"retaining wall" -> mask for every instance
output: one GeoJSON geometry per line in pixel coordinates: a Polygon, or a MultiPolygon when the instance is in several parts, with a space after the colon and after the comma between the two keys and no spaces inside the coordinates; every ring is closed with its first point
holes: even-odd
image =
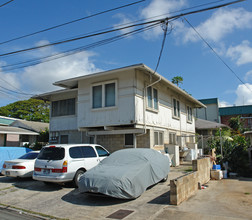
{"type": "Polygon", "coordinates": [[[210,169],[211,167],[210,162],[210,158],[200,158],[202,159],[193,160],[192,162],[193,170],[194,171],[187,174],[176,179],[171,180],[170,183],[170,204],[174,205],[178,205],[182,202],[187,199],[194,194],[195,194],[198,189],[199,184],[201,185],[207,183],[210,179],[210,169]]]}

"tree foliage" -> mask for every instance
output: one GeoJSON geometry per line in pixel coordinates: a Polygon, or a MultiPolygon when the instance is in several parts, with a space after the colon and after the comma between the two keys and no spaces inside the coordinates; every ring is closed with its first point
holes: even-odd
{"type": "Polygon", "coordinates": [[[172,78],[172,83],[177,85],[178,87],[180,83],[181,85],[183,82],[183,77],[179,76],[176,76],[172,78]]]}
{"type": "Polygon", "coordinates": [[[233,117],[228,121],[229,125],[232,129],[234,134],[239,134],[243,133],[246,129],[244,127],[244,123],[240,117],[241,116],[236,116],[238,117],[233,117]]]}
{"type": "Polygon", "coordinates": [[[34,99],[30,99],[28,100],[18,101],[7,105],[2,107],[0,107],[0,115],[3,116],[10,117],[27,120],[28,121],[47,122],[48,124],[49,120],[49,102],[45,102],[41,100],[34,99]]]}
{"type": "MultiPolygon", "coordinates": [[[[249,170],[248,151],[249,144],[244,135],[239,134],[235,134],[233,129],[222,129],[221,133],[220,131],[216,132],[215,136],[211,138],[208,142],[208,147],[204,150],[206,150],[205,153],[211,149],[215,148],[216,150],[216,155],[217,163],[222,165],[227,162],[228,162],[229,171],[238,173],[239,175],[244,176],[248,176],[250,172],[249,170]],[[223,158],[221,155],[221,147],[222,148],[223,158]]],[[[242,125],[239,129],[243,129],[242,125]]]]}

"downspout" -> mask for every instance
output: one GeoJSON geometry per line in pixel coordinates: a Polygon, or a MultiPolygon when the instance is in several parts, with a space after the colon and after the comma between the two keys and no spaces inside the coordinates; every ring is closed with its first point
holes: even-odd
{"type": "MultiPolygon", "coordinates": [[[[158,77],[160,78],[156,81],[150,84],[145,87],[144,86],[143,93],[143,116],[144,128],[144,132],[138,135],[135,136],[138,136],[145,135],[147,133],[146,124],[146,112],[145,114],[146,108],[146,92],[148,87],[152,86],[160,81],[161,81],[161,76],[158,77]]],[[[155,73],[154,71],[154,73],[153,76],[155,73]]]]}

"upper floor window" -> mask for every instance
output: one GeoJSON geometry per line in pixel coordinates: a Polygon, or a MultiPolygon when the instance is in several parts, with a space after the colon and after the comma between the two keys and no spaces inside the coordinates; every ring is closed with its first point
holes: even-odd
{"type": "Polygon", "coordinates": [[[180,118],[180,103],[177,99],[173,98],[173,116],[177,118],[180,118]]]}
{"type": "Polygon", "coordinates": [[[193,117],[192,108],[189,106],[187,106],[187,121],[192,122],[193,117]]]}
{"type": "Polygon", "coordinates": [[[60,116],[75,115],[75,98],[71,98],[73,99],[68,99],[56,101],[53,101],[51,107],[52,108],[51,112],[51,116],[53,117],[60,116]]]}
{"type": "Polygon", "coordinates": [[[153,109],[158,110],[158,93],[157,89],[156,89],[152,87],[148,87],[147,90],[147,96],[148,104],[148,108],[152,108],[153,109]]]}
{"type": "Polygon", "coordinates": [[[95,108],[112,107],[116,105],[116,84],[115,82],[111,82],[109,83],[103,83],[92,87],[92,108],[95,108]]]}

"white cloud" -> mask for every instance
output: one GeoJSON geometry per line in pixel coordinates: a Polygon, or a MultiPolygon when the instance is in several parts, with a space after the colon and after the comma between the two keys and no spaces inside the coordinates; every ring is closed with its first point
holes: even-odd
{"type": "Polygon", "coordinates": [[[239,85],[236,91],[237,98],[235,102],[235,104],[239,106],[240,105],[252,105],[252,84],[247,83],[245,84],[239,85]]]}
{"type": "Polygon", "coordinates": [[[246,40],[244,40],[241,44],[233,47],[232,45],[227,51],[227,56],[230,57],[231,57],[231,59],[236,61],[237,66],[245,64],[250,63],[252,62],[252,47],[250,47],[250,42],[246,40]]]}
{"type": "Polygon", "coordinates": [[[55,60],[51,62],[43,63],[38,65],[25,68],[23,73],[21,77],[21,80],[24,86],[34,93],[48,92],[57,88],[51,84],[57,81],[66,79],[89,74],[100,70],[95,67],[95,65],[88,59],[95,54],[88,52],[81,52],[81,53],[55,60]]]}
{"type": "MultiPolygon", "coordinates": [[[[2,72],[0,67],[0,85],[4,86],[5,88],[13,90],[17,92],[23,91],[30,94],[37,94],[45,92],[49,92],[61,88],[51,85],[56,81],[71,78],[96,72],[101,70],[95,67],[94,63],[89,59],[95,55],[95,53],[85,51],[74,55],[68,56],[48,62],[46,62],[33,66],[27,67],[17,73],[8,73],[2,72]]],[[[51,55],[57,53],[52,46],[51,48],[42,48],[36,52],[29,53],[30,58],[38,57],[38,55],[43,56],[51,55]]],[[[18,100],[21,96],[13,91],[9,97],[16,95],[18,100]]],[[[38,45],[42,45],[49,42],[45,41],[41,41],[36,44],[38,45]]],[[[8,95],[2,93],[0,95],[7,97],[8,95]]],[[[27,96],[22,96],[23,99],[27,98],[27,96]]],[[[4,91],[7,92],[7,90],[4,91]]]]}
{"type": "Polygon", "coordinates": [[[225,101],[219,101],[219,107],[224,107],[233,106],[231,104],[225,101]]]}
{"type": "Polygon", "coordinates": [[[245,76],[246,77],[244,77],[246,81],[252,81],[252,70],[250,71],[248,71],[245,76]]]}
{"type": "MultiPolygon", "coordinates": [[[[130,25],[130,24],[133,20],[134,19],[130,18],[127,16],[121,13],[120,14],[116,14],[114,17],[119,19],[120,20],[116,25],[115,23],[114,28],[120,28],[123,24],[123,26],[127,26],[130,25]]],[[[124,34],[128,32],[133,31],[134,28],[129,28],[125,29],[123,29],[122,28],[121,33],[124,34]]]]}
{"type": "MultiPolygon", "coordinates": [[[[215,12],[214,12],[210,18],[196,27],[195,27],[198,32],[204,37],[204,39],[212,41],[217,42],[221,40],[227,35],[231,33],[236,29],[242,29],[251,28],[252,26],[252,12],[249,12],[242,8],[238,8],[234,9],[219,9],[215,12]]],[[[188,41],[194,42],[199,40],[199,39],[196,34],[195,31],[190,28],[185,28],[185,26],[182,26],[183,30],[179,30],[180,33],[183,33],[183,41],[186,42],[190,42],[188,41]]]]}
{"type": "MultiPolygon", "coordinates": [[[[187,5],[187,0],[152,0],[150,4],[145,8],[141,11],[141,17],[145,19],[152,18],[156,18],[157,20],[157,16],[162,16],[162,17],[170,15],[168,14],[170,13],[180,9],[184,6],[187,5]]],[[[163,33],[161,26],[160,28],[155,28],[155,29],[151,31],[145,32],[145,36],[148,38],[152,37],[156,37],[163,33]]]]}

